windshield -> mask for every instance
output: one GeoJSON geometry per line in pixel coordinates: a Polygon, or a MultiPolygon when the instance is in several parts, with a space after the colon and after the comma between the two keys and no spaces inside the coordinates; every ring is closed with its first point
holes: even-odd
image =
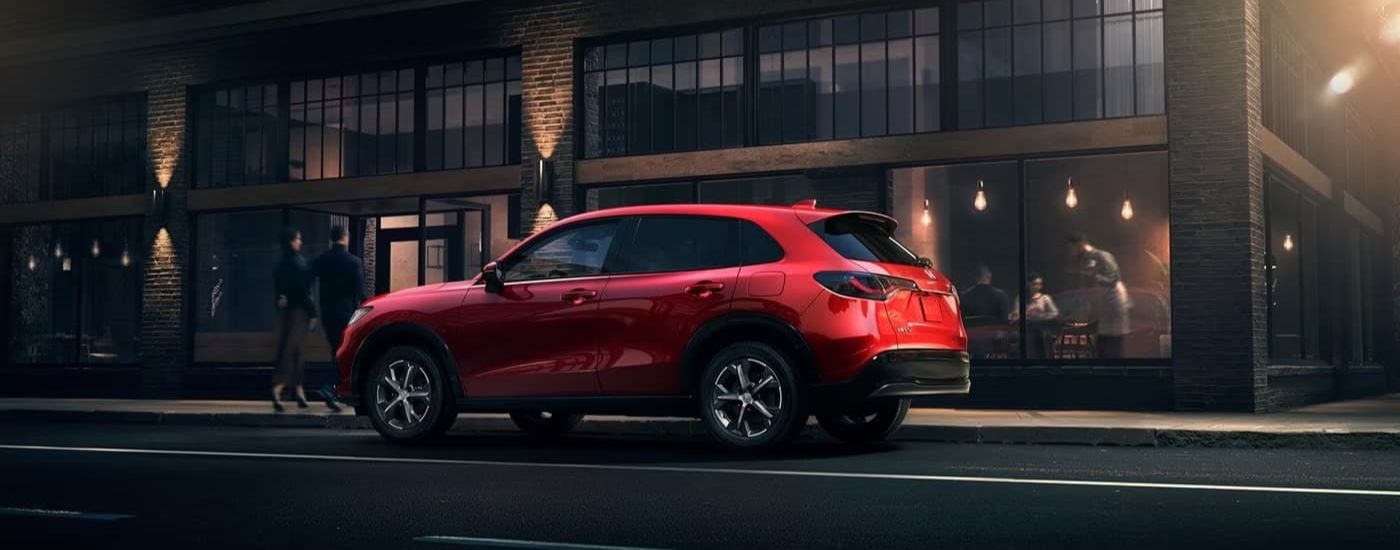
{"type": "Polygon", "coordinates": [[[884,226],[871,220],[848,214],[835,216],[809,225],[826,243],[845,258],[855,260],[920,266],[920,259],[898,242],[884,226]]]}

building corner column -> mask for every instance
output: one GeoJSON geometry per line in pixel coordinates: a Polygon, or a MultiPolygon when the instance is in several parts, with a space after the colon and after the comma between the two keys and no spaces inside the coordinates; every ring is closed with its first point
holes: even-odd
{"type": "Polygon", "coordinates": [[[1267,366],[1267,305],[1265,301],[1265,258],[1261,94],[1261,0],[1172,0],[1165,5],[1172,265],[1174,401],[1178,410],[1260,411],[1269,409],[1267,366]]]}

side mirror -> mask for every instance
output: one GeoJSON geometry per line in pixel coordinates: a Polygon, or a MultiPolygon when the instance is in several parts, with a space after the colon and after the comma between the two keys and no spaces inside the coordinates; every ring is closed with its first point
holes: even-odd
{"type": "Polygon", "coordinates": [[[933,264],[932,260],[926,257],[919,257],[918,262],[919,266],[927,268],[932,268],[933,264]]]}
{"type": "Polygon", "coordinates": [[[492,262],[484,266],[481,273],[486,292],[491,293],[501,293],[504,289],[504,284],[500,274],[499,267],[496,262],[492,262]]]}

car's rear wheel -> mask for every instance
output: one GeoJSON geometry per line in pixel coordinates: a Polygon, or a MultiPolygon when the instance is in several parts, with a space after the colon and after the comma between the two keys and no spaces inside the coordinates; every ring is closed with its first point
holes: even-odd
{"type": "Polygon", "coordinates": [[[872,400],[855,406],[850,410],[839,413],[817,415],[817,419],[823,430],[836,439],[850,443],[859,443],[881,441],[889,438],[902,424],[907,415],[911,402],[911,398],[886,398],[872,400]]]}
{"type": "Polygon", "coordinates": [[[789,358],[777,349],[758,342],[741,342],[724,348],[712,357],[702,375],[699,394],[702,421],[713,437],[727,446],[743,449],[766,449],[789,441],[804,426],[807,416],[803,411],[798,378],[789,358]]]}
{"type": "Polygon", "coordinates": [[[403,346],[392,348],[378,358],[368,380],[365,395],[370,409],[368,415],[374,428],[388,441],[407,443],[429,440],[441,435],[450,428],[456,418],[455,403],[442,372],[432,357],[422,350],[414,347],[403,346]]]}
{"type": "Polygon", "coordinates": [[[559,436],[568,433],[582,421],[584,415],[578,414],[558,414],[547,411],[518,411],[510,413],[510,417],[517,427],[523,431],[534,436],[549,437],[559,436]]]}

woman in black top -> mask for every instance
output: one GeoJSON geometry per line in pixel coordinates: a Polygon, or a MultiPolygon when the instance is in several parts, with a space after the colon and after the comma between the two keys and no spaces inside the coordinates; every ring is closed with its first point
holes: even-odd
{"type": "Polygon", "coordinates": [[[288,385],[294,385],[298,407],[307,408],[305,394],[302,385],[303,365],[302,352],[307,335],[315,326],[316,310],[311,294],[313,275],[307,262],[301,254],[302,240],[300,232],[294,228],[287,228],[283,233],[281,242],[282,256],[275,273],[276,306],[278,310],[277,334],[278,338],[272,394],[274,408],[279,412],[285,410],[280,402],[282,391],[288,385]]]}

